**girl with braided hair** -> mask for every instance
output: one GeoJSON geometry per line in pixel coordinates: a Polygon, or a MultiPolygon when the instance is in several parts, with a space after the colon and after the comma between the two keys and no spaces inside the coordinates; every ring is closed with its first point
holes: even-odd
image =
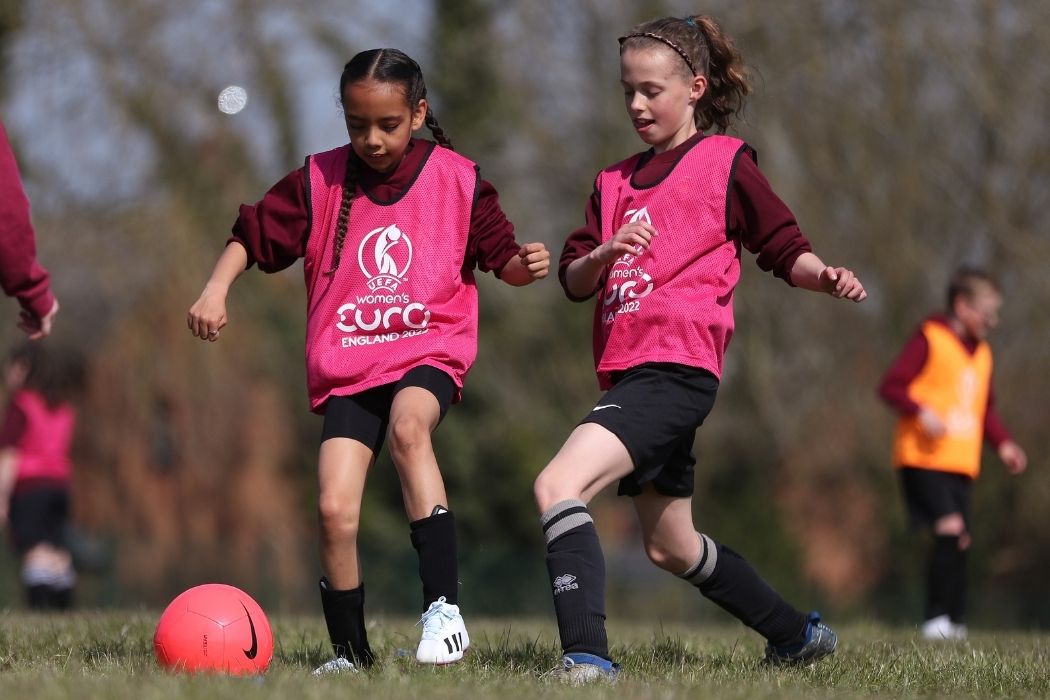
{"type": "Polygon", "coordinates": [[[478,305],[473,270],[490,271],[512,286],[523,286],[548,275],[549,254],[542,242],[519,246],[491,185],[480,178],[476,164],[457,154],[432,113],[419,64],[397,49],[376,49],[357,54],[347,63],[340,79],[340,93],[350,144],[308,157],[305,164],[275,185],[257,205],[242,206],[230,240],[187,320],[191,333],[203,340],[216,341],[227,322],[226,297],[233,281],[252,263],[267,272],[279,271],[303,257],[307,292],[306,365],[311,410],[324,415],[319,458],[319,511],[321,563],[320,596],[335,657],[316,672],[355,671],[374,662],[364,623],[364,587],[356,544],[366,474],[385,441],[400,479],[423,590],[423,634],[416,655],[420,663],[445,664],[460,661],[470,642],[459,609],[455,526],[430,436],[460,392],[477,350],[478,305]],[[411,137],[425,123],[437,143],[411,137]]]}
{"type": "Polygon", "coordinates": [[[568,298],[577,302],[597,295],[593,329],[593,350],[599,385],[607,391],[537,478],[534,489],[546,542],[546,557],[564,655],[561,678],[574,683],[615,678],[619,667],[611,661],[605,625],[603,556],[587,502],[608,485],[619,480],[618,494],[633,497],[647,554],[655,565],[680,577],[767,639],[765,658],[769,663],[809,663],[834,651],[838,638],[814,613],[804,614],[785,602],[739,554],[695,529],[692,513],[695,433],[713,406],[726,349],[733,331],[732,295],[740,274],[740,247],[757,254],[757,265],[795,286],[858,302],[867,294],[851,270],[825,265],[813,252],[792,215],[757,168],[754,151],[744,142],[724,135],[749,94],[748,74],[732,41],[711,17],[662,18],[641,24],[620,39],[621,78],[627,112],[640,139],[651,147],[600,172],[586,212],[586,225],[569,236],[561,256],[559,276],[568,298]]]}

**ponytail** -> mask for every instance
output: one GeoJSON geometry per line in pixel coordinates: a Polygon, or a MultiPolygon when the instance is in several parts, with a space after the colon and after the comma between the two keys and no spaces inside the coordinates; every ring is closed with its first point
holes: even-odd
{"type": "Polygon", "coordinates": [[[719,133],[725,133],[734,118],[738,118],[744,107],[745,100],[751,89],[748,73],[741,54],[731,39],[712,18],[698,15],[690,18],[704,37],[709,51],[708,70],[708,89],[695,114],[697,128],[704,131],[712,127],[719,133]]]}

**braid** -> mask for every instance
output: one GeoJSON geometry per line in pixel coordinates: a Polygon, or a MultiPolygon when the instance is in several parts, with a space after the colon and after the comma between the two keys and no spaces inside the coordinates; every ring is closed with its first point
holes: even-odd
{"type": "Polygon", "coordinates": [[[450,150],[455,150],[450,138],[446,135],[443,129],[439,124],[432,110],[428,104],[425,120],[425,124],[429,128],[438,144],[450,150]]]}
{"type": "Polygon", "coordinates": [[[357,181],[357,171],[356,160],[351,152],[348,156],[346,171],[344,176],[342,197],[336,225],[336,234],[334,244],[332,267],[324,274],[333,275],[340,265],[341,253],[348,228],[350,210],[356,193],[357,181]]]}

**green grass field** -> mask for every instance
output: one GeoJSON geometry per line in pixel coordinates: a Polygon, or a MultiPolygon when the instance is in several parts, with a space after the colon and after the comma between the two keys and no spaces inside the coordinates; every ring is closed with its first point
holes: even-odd
{"type": "Polygon", "coordinates": [[[547,697],[701,698],[832,697],[1050,697],[1050,634],[974,632],[967,643],[932,643],[920,641],[913,631],[868,624],[839,625],[840,647],[836,655],[810,668],[773,669],[760,665],[761,639],[739,626],[718,626],[699,629],[641,624],[610,624],[613,652],[625,669],[617,686],[563,687],[547,676],[559,661],[554,620],[468,620],[474,646],[464,663],[442,668],[421,667],[398,650],[413,650],[419,633],[411,620],[379,618],[370,622],[370,640],[383,661],[368,673],[316,679],[309,672],[328,657],[322,620],[276,616],[272,621],[277,644],[269,673],[259,678],[169,675],[158,668],[151,652],[155,613],[84,613],[68,616],[42,616],[0,611],[0,698],[42,700],[53,698],[327,698],[339,697],[402,698],[547,697]]]}

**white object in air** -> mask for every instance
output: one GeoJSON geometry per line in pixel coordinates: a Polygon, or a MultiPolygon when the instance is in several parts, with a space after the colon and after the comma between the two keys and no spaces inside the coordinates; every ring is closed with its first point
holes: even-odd
{"type": "Polygon", "coordinates": [[[226,114],[235,114],[243,110],[247,103],[248,97],[246,90],[243,87],[232,85],[223,89],[220,93],[217,101],[219,110],[226,114]]]}

